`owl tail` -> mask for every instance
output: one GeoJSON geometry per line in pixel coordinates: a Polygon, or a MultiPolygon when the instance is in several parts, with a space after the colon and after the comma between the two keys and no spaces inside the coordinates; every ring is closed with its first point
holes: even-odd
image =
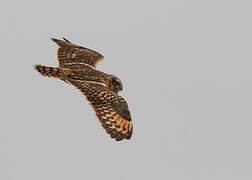
{"type": "Polygon", "coordinates": [[[60,79],[64,77],[64,70],[56,67],[48,67],[41,65],[36,65],[38,64],[34,65],[35,70],[36,70],[42,75],[47,77],[51,77],[58,78],[60,79]]]}

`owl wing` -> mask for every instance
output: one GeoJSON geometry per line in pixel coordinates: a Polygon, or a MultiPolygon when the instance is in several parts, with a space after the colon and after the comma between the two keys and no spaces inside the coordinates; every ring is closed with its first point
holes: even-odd
{"type": "Polygon", "coordinates": [[[108,89],[104,85],[93,82],[94,83],[88,82],[82,82],[74,81],[70,80],[69,82],[76,87],[81,90],[81,91],[87,98],[94,110],[97,116],[103,127],[110,136],[118,141],[125,139],[130,139],[132,134],[133,129],[133,125],[131,117],[127,103],[124,99],[108,89]]]}
{"type": "Polygon", "coordinates": [[[72,43],[64,38],[63,37],[64,40],[65,41],[52,38],[52,39],[59,47],[57,52],[58,56],[59,67],[64,68],[80,68],[86,65],[91,67],[96,68],[97,64],[104,58],[101,54],[95,51],[76,45],[72,43]]]}

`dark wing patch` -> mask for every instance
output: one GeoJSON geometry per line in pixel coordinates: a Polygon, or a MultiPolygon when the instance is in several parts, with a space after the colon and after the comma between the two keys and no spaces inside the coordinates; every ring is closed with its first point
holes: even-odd
{"type": "Polygon", "coordinates": [[[76,45],[65,39],[64,38],[65,41],[52,38],[52,39],[55,43],[59,45],[59,48],[57,52],[58,56],[59,66],[62,68],[81,68],[85,66],[86,65],[92,66],[92,67],[96,68],[97,64],[103,59],[103,56],[99,53],[90,49],[86,48],[76,45]]]}
{"type": "Polygon", "coordinates": [[[95,112],[103,127],[110,136],[118,141],[125,139],[130,139],[132,135],[133,125],[130,113],[128,107],[127,102],[123,98],[119,96],[115,93],[109,90],[103,86],[99,84],[91,83],[82,83],[75,81],[68,81],[83,92],[89,101],[95,112]]]}

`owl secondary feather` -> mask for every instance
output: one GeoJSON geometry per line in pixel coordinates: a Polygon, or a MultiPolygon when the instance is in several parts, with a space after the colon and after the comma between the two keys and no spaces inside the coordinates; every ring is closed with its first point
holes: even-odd
{"type": "Polygon", "coordinates": [[[59,47],[57,53],[58,57],[58,61],[59,67],[47,67],[43,65],[35,65],[34,68],[42,75],[48,77],[56,78],[73,85],[81,91],[87,98],[94,110],[99,120],[106,131],[111,137],[118,141],[125,139],[130,139],[132,135],[133,127],[131,116],[128,106],[127,102],[120,96],[118,94],[119,91],[122,91],[123,87],[120,79],[114,75],[107,74],[96,69],[97,64],[104,58],[100,53],[74,44],[64,38],[60,40],[52,38],[52,39],[59,47]]]}

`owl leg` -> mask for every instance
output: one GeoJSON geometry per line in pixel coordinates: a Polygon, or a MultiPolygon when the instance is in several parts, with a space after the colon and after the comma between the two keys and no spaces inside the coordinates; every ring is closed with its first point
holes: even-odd
{"type": "Polygon", "coordinates": [[[61,68],[53,67],[48,67],[41,65],[34,65],[35,70],[36,70],[42,75],[48,77],[50,77],[62,79],[64,76],[64,72],[61,68]]]}

